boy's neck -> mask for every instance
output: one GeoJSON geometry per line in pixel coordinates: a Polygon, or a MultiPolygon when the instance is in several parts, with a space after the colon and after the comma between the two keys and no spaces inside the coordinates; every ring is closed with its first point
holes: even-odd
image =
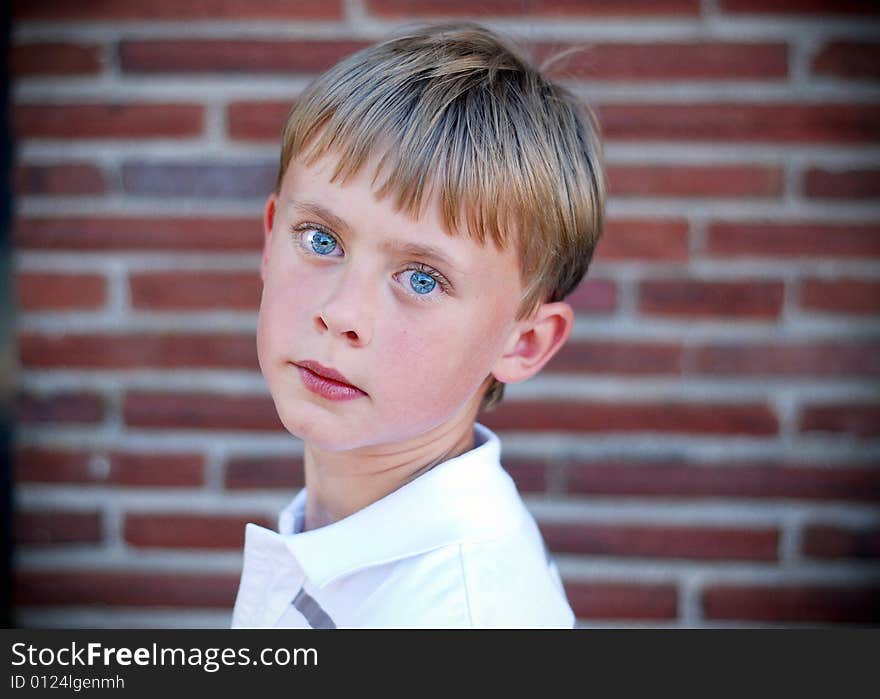
{"type": "Polygon", "coordinates": [[[403,444],[386,445],[344,452],[333,452],[314,449],[305,443],[304,452],[305,484],[308,492],[304,526],[304,530],[316,529],[338,521],[379,500],[439,464],[474,448],[474,413],[465,411],[454,420],[403,444]]]}

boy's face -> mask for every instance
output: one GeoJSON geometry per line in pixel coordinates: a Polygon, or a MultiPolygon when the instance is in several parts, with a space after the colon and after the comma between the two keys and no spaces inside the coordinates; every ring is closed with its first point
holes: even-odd
{"type": "Polygon", "coordinates": [[[315,447],[335,451],[408,441],[450,422],[478,404],[483,385],[498,358],[509,350],[522,289],[515,245],[501,251],[488,241],[484,247],[464,235],[453,237],[444,232],[435,198],[419,220],[393,209],[392,199],[377,200],[369,183],[377,161],[370,161],[344,185],[330,182],[336,160],[328,155],[309,167],[295,159],[287,169],[279,195],[268,197],[264,222],[266,236],[261,273],[264,284],[259,315],[257,341],[259,362],[284,428],[315,447]],[[311,360],[338,371],[363,392],[350,400],[331,400],[308,389],[297,364],[311,360]],[[403,247],[407,245],[433,246],[447,261],[403,247]]]}

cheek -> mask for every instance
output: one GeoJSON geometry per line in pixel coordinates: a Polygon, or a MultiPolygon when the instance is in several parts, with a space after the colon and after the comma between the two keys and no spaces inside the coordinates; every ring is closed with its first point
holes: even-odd
{"type": "Polygon", "coordinates": [[[309,314],[309,309],[302,302],[309,287],[309,281],[305,274],[289,275],[283,285],[277,283],[270,277],[264,285],[259,309],[257,333],[257,347],[261,365],[274,354],[291,348],[293,339],[298,335],[297,329],[301,329],[309,314]]]}
{"type": "Polygon", "coordinates": [[[484,379],[492,362],[492,342],[486,342],[486,336],[472,320],[459,315],[446,321],[395,327],[386,333],[382,350],[375,355],[383,378],[382,385],[406,406],[406,396],[412,396],[417,403],[419,395],[430,396],[435,405],[452,406],[466,400],[484,379]]]}
{"type": "Polygon", "coordinates": [[[278,343],[276,336],[279,330],[274,319],[275,315],[271,298],[266,296],[265,289],[258,314],[258,321],[256,337],[258,358],[260,366],[264,374],[269,367],[269,363],[278,343]]]}

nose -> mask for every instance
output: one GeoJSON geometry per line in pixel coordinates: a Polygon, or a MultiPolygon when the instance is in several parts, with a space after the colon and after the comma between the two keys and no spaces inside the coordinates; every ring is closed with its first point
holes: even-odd
{"type": "Polygon", "coordinates": [[[369,343],[371,336],[372,315],[371,310],[372,303],[367,292],[367,281],[365,276],[353,274],[350,267],[340,273],[330,294],[314,314],[314,325],[320,333],[328,332],[341,336],[355,346],[364,346],[369,343]]]}

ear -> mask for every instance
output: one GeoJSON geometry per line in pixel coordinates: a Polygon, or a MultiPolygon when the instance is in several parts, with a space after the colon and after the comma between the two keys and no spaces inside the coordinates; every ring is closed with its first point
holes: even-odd
{"type": "Polygon", "coordinates": [[[273,229],[277,205],[277,194],[273,192],[268,197],[264,208],[263,219],[264,236],[261,266],[261,279],[265,283],[271,239],[271,234],[273,229]]]}
{"type": "Polygon", "coordinates": [[[493,366],[492,373],[499,381],[506,383],[515,383],[523,381],[536,374],[556,353],[569,337],[574,322],[574,312],[569,304],[562,302],[544,303],[527,319],[519,322],[512,332],[504,353],[493,366]]]}

